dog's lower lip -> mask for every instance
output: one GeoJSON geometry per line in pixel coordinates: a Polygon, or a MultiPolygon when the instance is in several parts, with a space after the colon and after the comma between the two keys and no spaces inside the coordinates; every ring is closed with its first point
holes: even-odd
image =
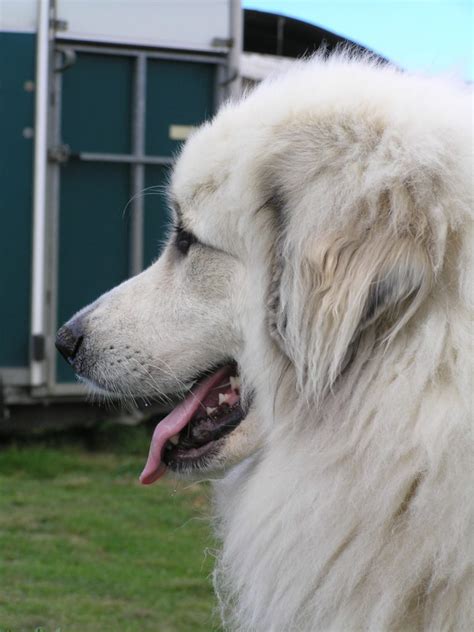
{"type": "Polygon", "coordinates": [[[169,440],[166,445],[162,461],[170,468],[179,466],[179,462],[194,462],[203,456],[207,456],[212,447],[221,439],[232,432],[241,422],[244,418],[246,413],[242,408],[239,401],[219,414],[215,413],[199,420],[191,421],[187,428],[181,433],[177,442],[169,440]]]}
{"type": "Polygon", "coordinates": [[[179,471],[182,469],[199,468],[203,461],[216,451],[221,440],[214,441],[211,441],[198,447],[192,447],[187,449],[171,450],[168,452],[166,449],[163,457],[163,461],[168,468],[173,471],[179,471]]]}

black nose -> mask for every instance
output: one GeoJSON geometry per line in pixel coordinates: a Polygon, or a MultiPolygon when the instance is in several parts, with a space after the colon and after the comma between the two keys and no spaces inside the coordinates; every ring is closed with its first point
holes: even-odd
{"type": "Polygon", "coordinates": [[[55,346],[64,358],[71,364],[78,352],[83,340],[83,331],[80,322],[75,322],[75,319],[69,323],[61,327],[57,333],[56,337],[55,346]]]}

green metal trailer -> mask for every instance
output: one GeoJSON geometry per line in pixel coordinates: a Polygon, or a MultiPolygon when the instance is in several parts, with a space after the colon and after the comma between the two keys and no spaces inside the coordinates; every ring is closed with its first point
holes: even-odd
{"type": "MultiPolygon", "coordinates": [[[[166,231],[167,213],[163,190],[170,164],[191,129],[212,115],[218,103],[236,87],[236,42],[240,41],[235,2],[221,1],[219,21],[209,10],[209,3],[202,2],[199,26],[205,22],[203,41],[178,42],[184,18],[174,7],[172,16],[159,13],[167,10],[158,2],[144,3],[155,11],[147,17],[166,21],[166,35],[176,48],[163,36],[151,47],[149,32],[141,36],[136,27],[132,38],[122,35],[126,30],[126,13],[121,14],[115,35],[110,20],[102,29],[107,35],[97,35],[99,15],[92,12],[88,18],[66,15],[73,3],[30,0],[31,16],[15,14],[20,4],[7,1],[0,28],[0,114],[3,128],[0,154],[1,227],[0,232],[0,390],[2,427],[13,409],[17,414],[28,405],[81,402],[85,391],[54,351],[54,335],[58,325],[99,295],[150,264],[157,256],[166,231]],[[208,31],[213,20],[216,35],[210,39],[208,31]],[[179,36],[170,36],[171,23],[179,36]],[[88,19],[93,25],[93,35],[87,29],[88,19]]],[[[112,4],[104,0],[92,4],[103,7],[112,4]]],[[[133,2],[129,2],[129,15],[133,16],[133,2]]]]}

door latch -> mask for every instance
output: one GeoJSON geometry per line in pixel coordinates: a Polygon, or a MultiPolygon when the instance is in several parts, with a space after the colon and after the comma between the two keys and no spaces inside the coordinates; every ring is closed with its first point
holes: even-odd
{"type": "Polygon", "coordinates": [[[48,157],[49,161],[59,163],[67,163],[71,156],[71,150],[68,144],[61,144],[56,146],[49,148],[48,153],[48,157]]]}

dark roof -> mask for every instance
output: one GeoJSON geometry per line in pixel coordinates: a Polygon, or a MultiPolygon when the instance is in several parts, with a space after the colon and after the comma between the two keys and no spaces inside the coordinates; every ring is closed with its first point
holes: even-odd
{"type": "Polygon", "coordinates": [[[265,54],[270,54],[295,58],[311,54],[323,45],[328,52],[339,46],[348,44],[359,50],[369,50],[344,37],[312,24],[293,18],[277,14],[248,9],[244,9],[244,51],[265,54]]]}

